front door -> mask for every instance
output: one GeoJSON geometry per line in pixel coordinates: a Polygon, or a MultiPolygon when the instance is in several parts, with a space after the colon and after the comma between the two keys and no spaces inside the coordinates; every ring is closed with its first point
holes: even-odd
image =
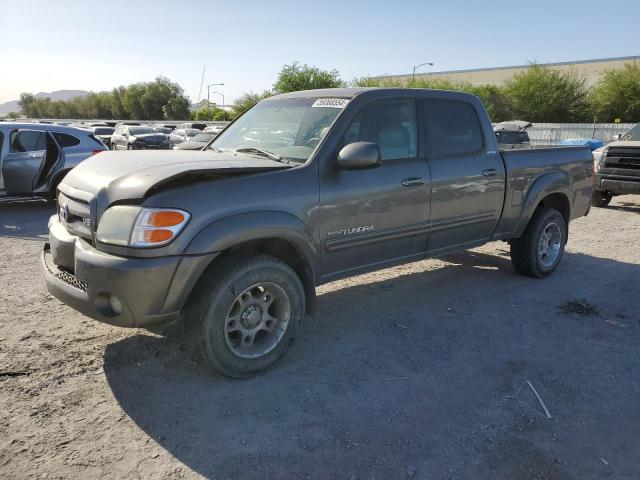
{"type": "Polygon", "coordinates": [[[11,134],[9,151],[2,163],[2,176],[4,181],[6,193],[12,195],[31,194],[36,188],[42,184],[43,180],[57,161],[58,152],[54,141],[46,131],[26,130],[19,130],[11,134]]]}
{"type": "Polygon", "coordinates": [[[420,259],[425,255],[428,233],[429,203],[429,173],[426,159],[419,148],[416,103],[413,98],[404,98],[377,100],[364,105],[351,122],[345,133],[335,156],[342,146],[359,141],[378,143],[381,154],[381,165],[376,168],[360,170],[342,170],[335,167],[336,158],[327,159],[334,165],[322,169],[320,188],[320,234],[323,282],[391,264],[420,259]]]}
{"type": "Polygon", "coordinates": [[[470,247],[488,241],[500,218],[505,188],[505,170],[500,154],[495,151],[488,151],[485,145],[483,131],[475,108],[471,103],[461,100],[431,98],[423,101],[423,110],[425,118],[426,140],[432,179],[431,206],[431,227],[428,251],[431,256],[470,247]]]}

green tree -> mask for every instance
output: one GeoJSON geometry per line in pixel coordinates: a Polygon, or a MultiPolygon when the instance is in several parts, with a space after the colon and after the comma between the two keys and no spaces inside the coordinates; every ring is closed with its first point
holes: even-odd
{"type": "Polygon", "coordinates": [[[415,80],[409,80],[406,82],[391,78],[379,78],[361,77],[353,80],[351,84],[358,87],[372,87],[395,88],[402,87],[436,89],[458,91],[471,93],[479,97],[485,106],[492,120],[497,122],[507,120],[511,117],[511,109],[509,100],[502,88],[492,85],[487,84],[475,86],[468,83],[452,81],[446,78],[440,78],[420,77],[415,80]]]}
{"type": "Polygon", "coordinates": [[[500,122],[513,119],[513,115],[510,100],[504,91],[504,89],[494,85],[485,84],[481,85],[475,86],[470,86],[464,90],[479,97],[487,110],[487,111],[492,122],[500,122]]]}
{"type": "Polygon", "coordinates": [[[634,62],[625,64],[622,69],[607,71],[593,90],[591,97],[595,117],[598,121],[611,122],[618,118],[625,122],[640,122],[640,64],[634,62]]]}
{"type": "Polygon", "coordinates": [[[261,93],[252,92],[248,92],[235,99],[233,106],[231,107],[233,112],[233,118],[243,113],[250,108],[263,99],[273,95],[273,93],[269,91],[265,91],[261,93]]]}
{"type": "Polygon", "coordinates": [[[322,70],[317,67],[302,65],[298,62],[294,62],[290,65],[284,65],[281,70],[276,81],[273,86],[273,90],[278,94],[296,91],[313,89],[343,87],[345,84],[340,78],[338,70],[322,70]]]}
{"type": "Polygon", "coordinates": [[[589,91],[585,78],[572,71],[564,72],[542,65],[532,64],[526,71],[516,74],[505,86],[504,92],[509,98],[515,117],[532,122],[578,122],[592,120],[589,102],[589,91]]]}
{"type": "Polygon", "coordinates": [[[123,86],[115,88],[111,91],[111,118],[116,119],[123,119],[127,118],[127,113],[123,103],[124,96],[126,92],[126,88],[123,86]]]}
{"type": "Polygon", "coordinates": [[[28,117],[34,117],[34,107],[36,100],[34,95],[30,93],[21,93],[19,101],[20,106],[23,114],[28,117]]]}
{"type": "Polygon", "coordinates": [[[190,102],[183,94],[174,96],[167,101],[166,105],[163,106],[163,118],[170,120],[180,120],[184,119],[189,118],[190,108],[190,102]]]}
{"type": "Polygon", "coordinates": [[[406,85],[400,81],[390,78],[380,78],[362,77],[358,77],[360,78],[355,78],[351,81],[351,85],[355,87],[375,87],[394,88],[403,87],[406,85]]]}

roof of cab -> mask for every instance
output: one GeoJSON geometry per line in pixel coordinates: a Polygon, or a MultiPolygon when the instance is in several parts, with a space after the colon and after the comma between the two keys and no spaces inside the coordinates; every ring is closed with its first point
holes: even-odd
{"type": "Polygon", "coordinates": [[[267,101],[285,98],[312,98],[327,97],[352,98],[367,93],[383,97],[390,95],[402,95],[417,94],[422,97],[426,96],[465,97],[476,97],[475,95],[465,92],[419,88],[357,87],[355,88],[335,88],[308,90],[297,91],[268,97],[261,101],[267,101]]]}

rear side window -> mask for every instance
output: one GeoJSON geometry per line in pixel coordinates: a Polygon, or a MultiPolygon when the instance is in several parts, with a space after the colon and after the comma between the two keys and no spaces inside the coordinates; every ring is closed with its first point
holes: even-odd
{"type": "Polygon", "coordinates": [[[104,143],[92,134],[89,134],[88,136],[93,142],[102,147],[106,146],[105,145],[104,143]]]}
{"type": "Polygon", "coordinates": [[[38,151],[45,150],[46,144],[45,133],[38,131],[23,130],[19,132],[15,131],[11,133],[11,152],[16,153],[38,151]]]}
{"type": "Polygon", "coordinates": [[[80,140],[74,136],[63,133],[57,132],[52,132],[52,134],[61,148],[66,148],[75,146],[79,144],[80,140]]]}
{"type": "Polygon", "coordinates": [[[425,112],[427,132],[427,141],[432,157],[455,156],[477,153],[483,149],[483,139],[481,126],[474,108],[470,103],[462,101],[443,99],[427,99],[425,103],[425,112]]]}
{"type": "Polygon", "coordinates": [[[411,158],[415,158],[417,154],[417,129],[415,104],[412,99],[377,100],[364,106],[351,123],[344,136],[342,146],[358,141],[373,142],[379,145],[382,161],[387,160],[411,158]]]}

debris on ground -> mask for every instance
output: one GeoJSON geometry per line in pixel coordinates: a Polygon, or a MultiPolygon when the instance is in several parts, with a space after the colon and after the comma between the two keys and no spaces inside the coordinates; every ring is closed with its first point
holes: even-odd
{"type": "Polygon", "coordinates": [[[539,415],[547,418],[548,419],[552,418],[550,413],[541,397],[533,385],[529,380],[525,380],[517,389],[514,395],[507,395],[506,398],[514,399],[534,412],[539,415]],[[528,385],[533,394],[534,394],[540,405],[544,411],[544,413],[533,407],[528,403],[523,401],[519,396],[522,389],[525,384],[528,385]]]}
{"type": "Polygon", "coordinates": [[[599,315],[597,308],[589,303],[584,299],[577,299],[565,303],[559,306],[559,308],[563,314],[567,315],[588,316],[595,316],[599,315]]]}
{"type": "Polygon", "coordinates": [[[21,376],[30,375],[31,372],[25,371],[0,371],[0,377],[16,377],[21,376]]]}

